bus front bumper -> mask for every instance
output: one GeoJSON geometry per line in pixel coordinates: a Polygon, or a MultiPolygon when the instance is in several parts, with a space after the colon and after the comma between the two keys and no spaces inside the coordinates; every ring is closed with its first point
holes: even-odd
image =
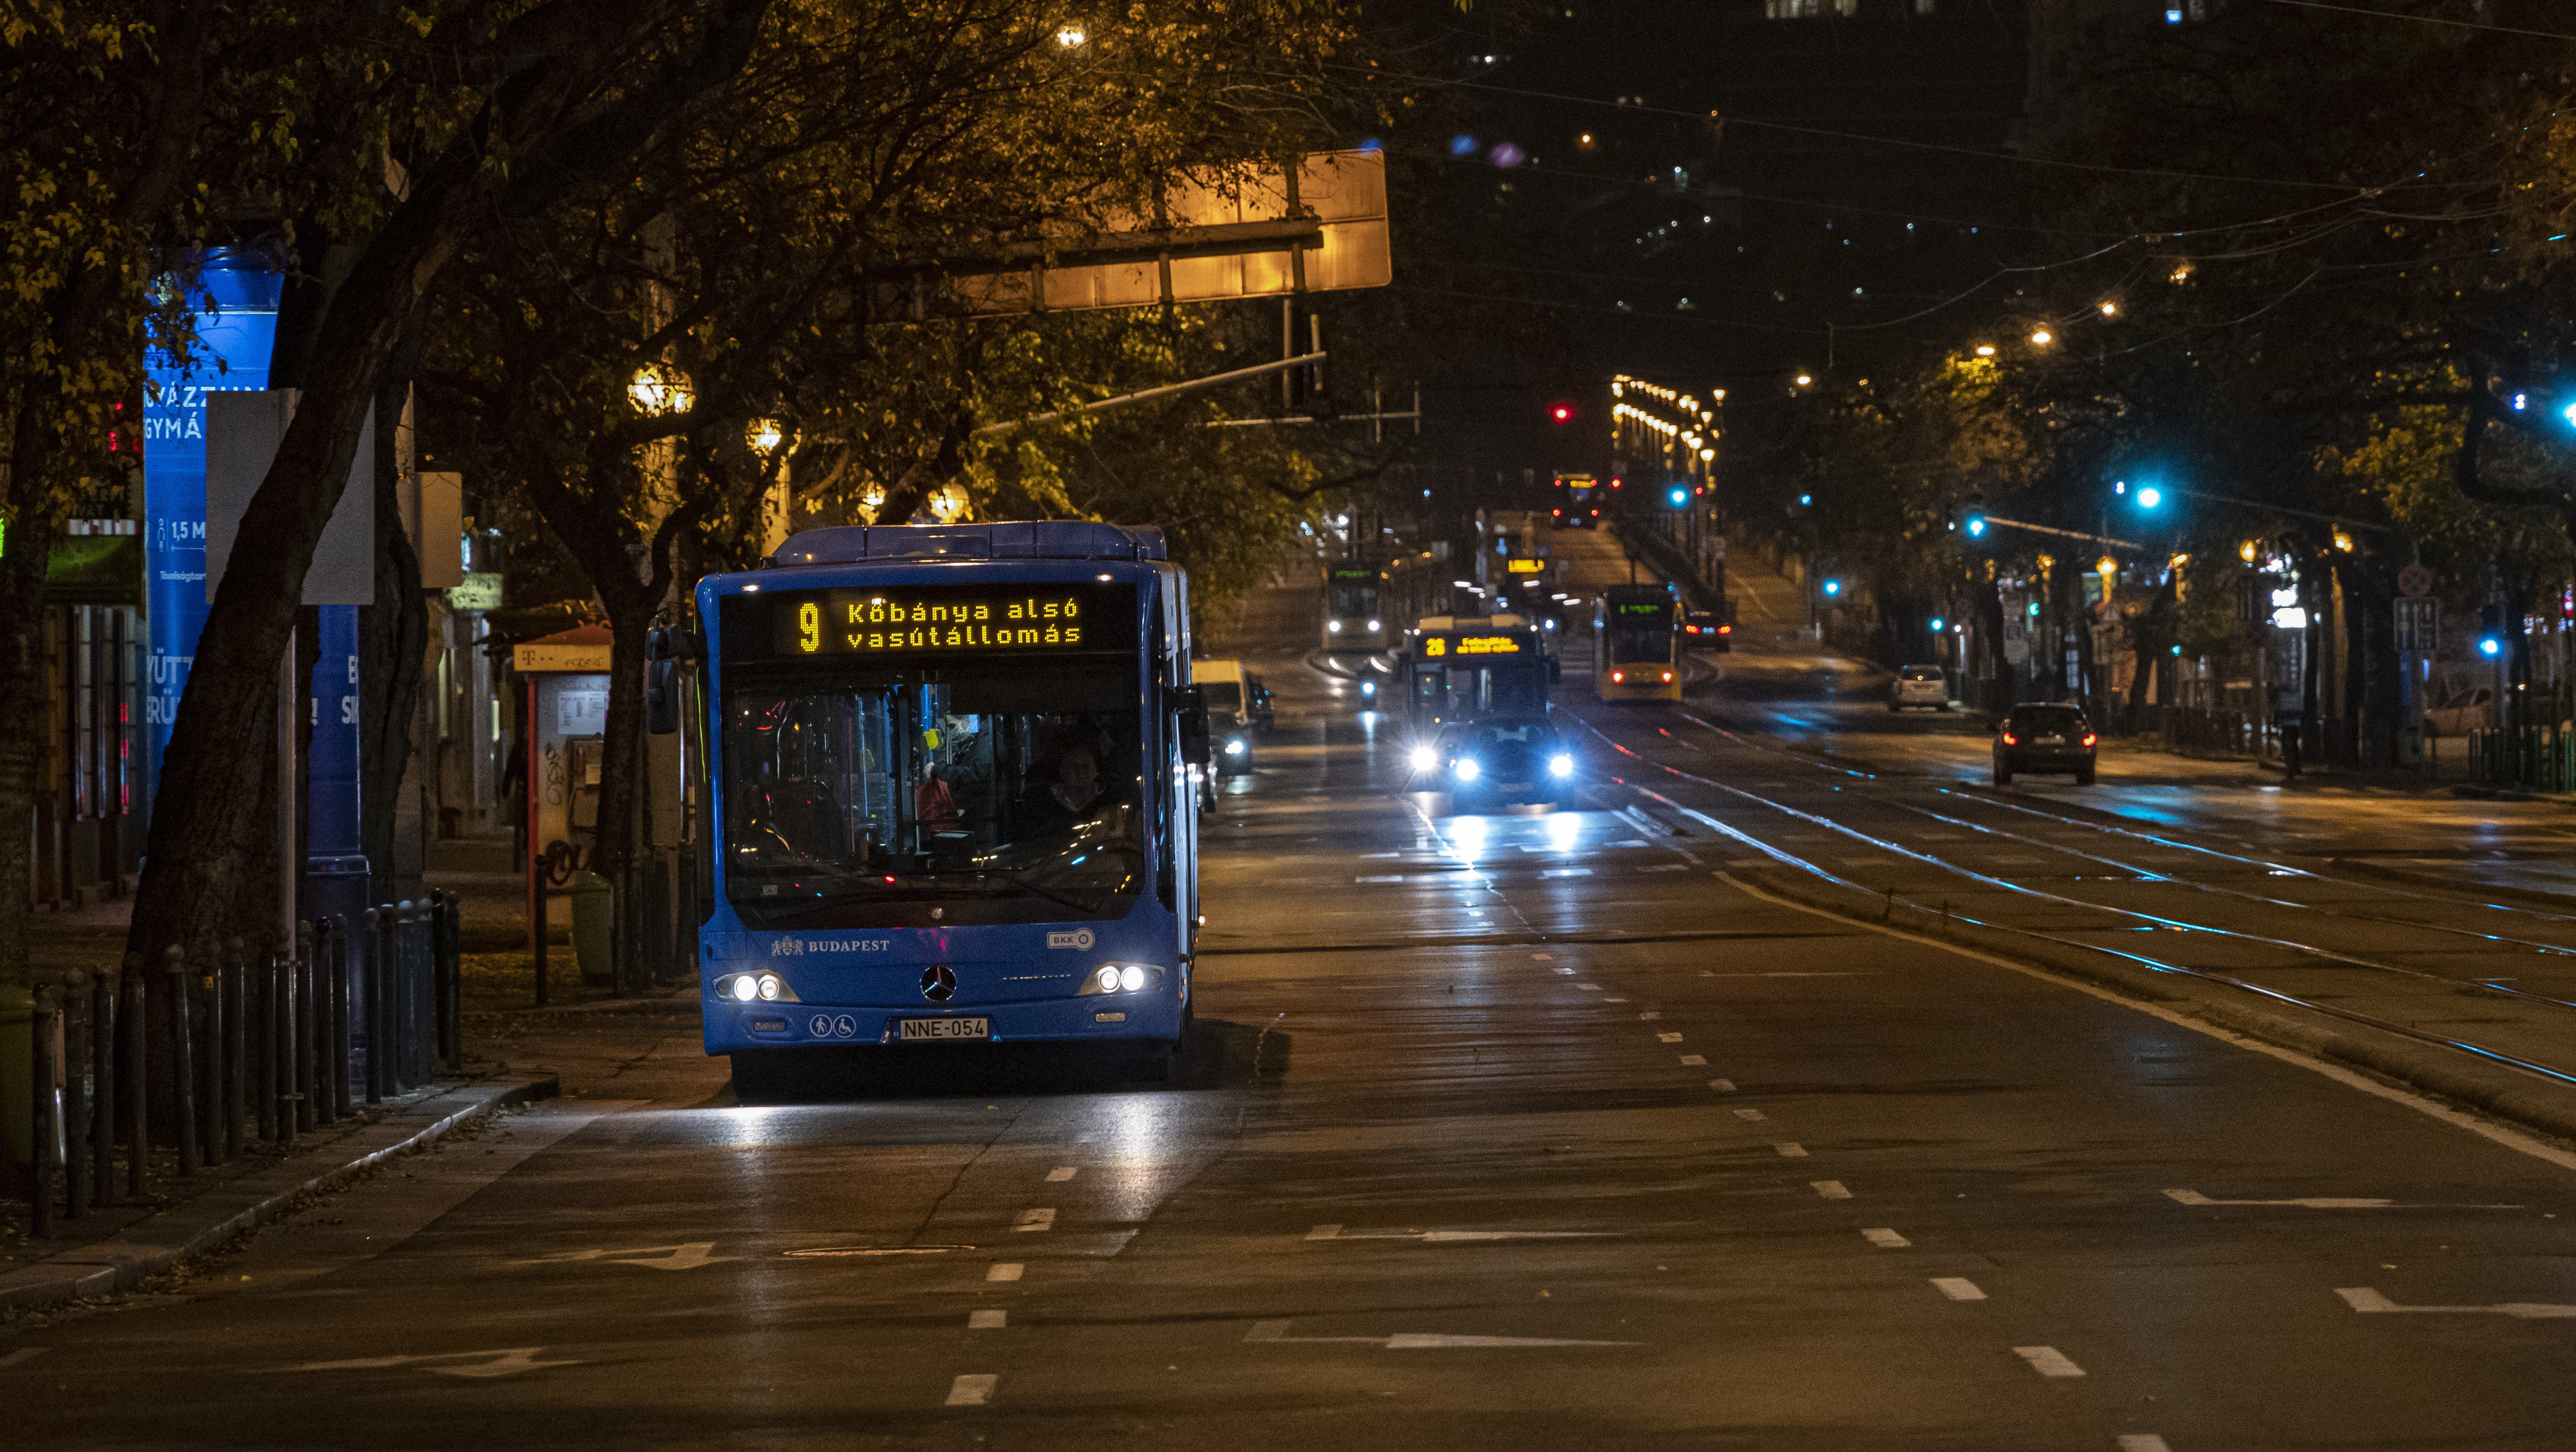
{"type": "Polygon", "coordinates": [[[1182,1030],[1179,993],[1168,990],[1160,993],[1105,995],[1067,999],[982,1005],[944,1003],[843,1005],[772,1002],[737,1003],[708,996],[703,1005],[706,1052],[715,1056],[743,1049],[869,1045],[900,1047],[943,1042],[1075,1042],[1099,1040],[1175,1040],[1182,1030]],[[984,1033],[978,1034],[959,1020],[982,1020],[984,1033]],[[914,1029],[907,1039],[903,1025],[908,1022],[938,1027],[914,1029]]]}

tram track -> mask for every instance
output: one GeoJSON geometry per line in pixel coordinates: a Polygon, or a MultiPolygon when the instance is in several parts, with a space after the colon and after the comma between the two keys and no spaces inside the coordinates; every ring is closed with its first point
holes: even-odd
{"type": "MultiPolygon", "coordinates": [[[[1649,768],[1974,883],[2018,897],[2125,918],[2169,930],[2284,951],[2354,969],[2489,993],[2553,1010],[2576,1009],[2576,1003],[2493,983],[2379,962],[2294,939],[2219,927],[2056,893],[2001,877],[1773,798],[1657,761],[1617,740],[1595,722],[1579,715],[1575,717],[1610,749],[1649,768]]],[[[2498,1048],[2249,980],[2232,972],[2199,966],[1958,912],[1958,921],[2020,937],[2116,958],[2154,972],[2184,976],[2466,1055],[2556,1084],[2576,1086],[2576,1072],[2498,1048]]],[[[1620,784],[1787,867],[1875,897],[1881,894],[1816,861],[1736,827],[1638,782],[1620,784]]],[[[1873,806],[1901,809],[1976,831],[1980,826],[1871,793],[1853,793],[1873,806]]],[[[2103,828],[2071,818],[2054,818],[2092,831],[2103,828]]],[[[2159,872],[2157,879],[2195,885],[2159,872]]],[[[2281,902],[2283,906],[2323,911],[2304,904],[2281,902]]]]}

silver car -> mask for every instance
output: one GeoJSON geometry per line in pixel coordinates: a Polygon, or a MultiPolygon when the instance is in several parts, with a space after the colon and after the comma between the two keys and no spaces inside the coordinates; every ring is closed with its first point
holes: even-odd
{"type": "Polygon", "coordinates": [[[1944,669],[1936,665],[1917,664],[1904,666],[1898,673],[1891,687],[1889,706],[1890,712],[1900,712],[1912,707],[1923,707],[1938,711],[1946,710],[1949,703],[1944,669]]]}

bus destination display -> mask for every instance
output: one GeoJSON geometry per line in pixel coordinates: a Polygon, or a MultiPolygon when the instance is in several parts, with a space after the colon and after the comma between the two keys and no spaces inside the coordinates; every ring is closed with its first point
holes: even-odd
{"type": "Polygon", "coordinates": [[[1427,657],[1451,656],[1454,639],[1454,654],[1461,656],[1508,654],[1519,654],[1523,648],[1519,640],[1507,635],[1484,636],[1470,635],[1447,637],[1434,635],[1423,638],[1422,654],[1427,657]]]}
{"type": "Polygon", "coordinates": [[[988,586],[921,585],[784,593],[770,603],[773,653],[791,657],[827,655],[894,656],[922,653],[1067,652],[1133,648],[1135,637],[1135,592],[1132,586],[1058,583],[996,584],[988,586]]]}

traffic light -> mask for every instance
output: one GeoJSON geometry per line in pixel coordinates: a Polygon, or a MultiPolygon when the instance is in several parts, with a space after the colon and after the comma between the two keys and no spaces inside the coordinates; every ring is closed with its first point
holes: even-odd
{"type": "Polygon", "coordinates": [[[2481,606],[2479,611],[2478,648],[2482,656],[2492,659],[2501,655],[2504,641],[2504,610],[2502,604],[2490,603],[2481,606]]]}
{"type": "Polygon", "coordinates": [[[1675,509],[1685,508],[1691,496],[1689,488],[1684,487],[1675,487],[1669,490],[1668,497],[1670,503],[1675,509]]]}
{"type": "Polygon", "coordinates": [[[1558,426],[1569,425],[1576,417],[1577,411],[1574,403],[1563,401],[1557,401],[1548,406],[1548,417],[1551,423],[1558,426]]]}
{"type": "Polygon", "coordinates": [[[1838,598],[1842,592],[1842,582],[1837,578],[1830,577],[1823,580],[1820,585],[1820,592],[1828,598],[1838,598]]]}

